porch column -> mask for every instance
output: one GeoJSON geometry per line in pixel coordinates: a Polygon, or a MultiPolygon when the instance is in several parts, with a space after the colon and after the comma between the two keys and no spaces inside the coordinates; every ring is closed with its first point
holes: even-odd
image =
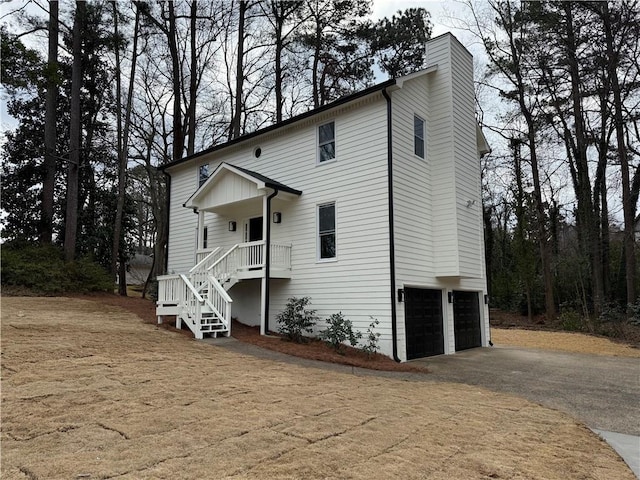
{"type": "Polygon", "coordinates": [[[203,248],[204,242],[204,211],[199,209],[198,214],[198,232],[197,245],[196,249],[199,250],[203,248]]]}
{"type": "MultiPolygon", "coordinates": [[[[266,335],[266,320],[265,316],[267,300],[267,290],[268,292],[267,283],[268,279],[266,275],[266,265],[264,264],[266,257],[266,253],[263,246],[262,255],[262,259],[263,267],[261,271],[262,275],[261,282],[261,288],[260,331],[261,335],[266,335]]],[[[267,222],[269,222],[268,213],[267,196],[263,195],[263,228],[262,237],[263,245],[266,245],[267,227],[267,222]]]]}

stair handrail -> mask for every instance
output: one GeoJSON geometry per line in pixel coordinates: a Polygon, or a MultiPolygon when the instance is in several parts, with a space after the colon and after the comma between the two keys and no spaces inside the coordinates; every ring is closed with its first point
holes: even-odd
{"type": "Polygon", "coordinates": [[[180,276],[185,284],[191,292],[200,303],[204,303],[204,299],[190,281],[184,274],[180,274],[180,276]]]}
{"type": "Polygon", "coordinates": [[[214,268],[225,259],[239,247],[239,244],[236,244],[232,247],[224,254],[213,264],[207,268],[207,271],[211,271],[214,268]]]}
{"type": "Polygon", "coordinates": [[[205,257],[193,267],[189,270],[189,274],[200,270],[203,265],[205,264],[221,250],[222,248],[220,245],[213,250],[205,257]]]}
{"type": "Polygon", "coordinates": [[[230,331],[231,325],[231,304],[233,301],[226,291],[214,276],[208,274],[209,294],[204,299],[206,304],[218,318],[221,321],[226,325],[228,330],[230,331]],[[215,301],[215,297],[211,295],[212,290],[216,293],[222,301],[222,305],[215,305],[221,303],[215,301]],[[217,307],[224,307],[224,313],[217,307]]]}
{"type": "Polygon", "coordinates": [[[213,275],[209,275],[208,278],[213,287],[220,295],[224,300],[224,301],[232,304],[233,300],[228,293],[220,283],[213,275]]]}

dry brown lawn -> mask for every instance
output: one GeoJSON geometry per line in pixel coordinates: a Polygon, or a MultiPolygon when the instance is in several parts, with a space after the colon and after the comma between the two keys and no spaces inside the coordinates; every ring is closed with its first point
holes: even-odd
{"type": "Polygon", "coordinates": [[[2,298],[2,479],[106,479],[332,478],[475,479],[634,479],[633,474],[612,449],[586,428],[561,413],[513,397],[470,386],[356,376],[254,358],[192,340],[186,336],[152,326],[120,308],[75,298],[2,298]]]}
{"type": "Polygon", "coordinates": [[[615,342],[606,338],[576,333],[528,330],[520,329],[507,329],[491,328],[491,336],[493,343],[497,346],[513,346],[570,352],[613,356],[640,357],[640,349],[629,345],[615,342]]]}

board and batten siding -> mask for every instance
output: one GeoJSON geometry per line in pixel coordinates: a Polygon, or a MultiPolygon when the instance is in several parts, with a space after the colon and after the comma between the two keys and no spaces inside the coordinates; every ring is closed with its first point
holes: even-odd
{"type": "MultiPolygon", "coordinates": [[[[452,305],[448,303],[447,291],[466,290],[479,292],[480,300],[486,292],[480,189],[480,165],[476,140],[476,126],[474,109],[472,57],[453,36],[446,34],[427,42],[428,67],[437,65],[437,71],[405,80],[400,89],[392,91],[393,127],[393,149],[396,288],[414,287],[441,290],[442,300],[445,343],[445,353],[454,353],[455,343],[452,305]],[[426,154],[424,160],[414,154],[413,123],[414,114],[424,119],[426,132],[426,154]],[[467,206],[470,200],[475,202],[467,206]]],[[[398,337],[398,356],[406,360],[406,341],[404,323],[404,303],[397,303],[398,337]]],[[[484,346],[488,340],[488,310],[481,304],[484,346]]]]}
{"type": "MultiPolygon", "coordinates": [[[[271,280],[270,313],[269,324],[271,329],[277,328],[275,316],[283,310],[288,298],[308,296],[321,319],[317,328],[325,329],[324,318],[339,311],[364,333],[369,325],[371,316],[379,319],[380,344],[386,354],[391,354],[391,326],[387,165],[386,101],[378,92],[365,98],[211,153],[170,169],[172,180],[170,218],[169,271],[185,272],[193,265],[197,216],[181,206],[197,189],[197,167],[207,162],[211,173],[222,161],[254,171],[303,192],[301,196],[288,201],[276,196],[272,201],[272,211],[282,212],[282,223],[271,225],[272,241],[292,243],[292,278],[271,280]],[[336,210],[337,260],[322,262],[317,261],[317,205],[335,201],[336,210]],[[335,120],[336,160],[317,165],[317,126],[335,120]],[[262,153],[257,159],[252,153],[259,145],[262,153]]],[[[204,220],[208,230],[208,247],[227,246],[242,242],[242,222],[251,216],[262,215],[262,202],[251,200],[238,208],[225,208],[224,214],[205,213],[204,220]],[[237,221],[237,232],[228,232],[229,220],[237,221]]],[[[252,301],[243,292],[241,301],[252,301]]],[[[235,302],[234,286],[229,292],[235,302]]]]}

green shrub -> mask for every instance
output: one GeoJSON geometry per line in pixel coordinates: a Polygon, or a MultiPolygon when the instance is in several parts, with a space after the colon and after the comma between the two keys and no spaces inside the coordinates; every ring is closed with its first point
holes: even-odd
{"type": "Polygon", "coordinates": [[[298,343],[305,343],[304,333],[311,333],[317,320],[316,310],[306,308],[310,303],[310,297],[297,298],[292,296],[288,301],[284,311],[277,315],[276,320],[280,324],[279,331],[289,339],[298,343]]]}
{"type": "Polygon", "coordinates": [[[113,291],[113,285],[109,276],[103,268],[91,260],[86,258],[71,262],[65,263],[60,249],[53,246],[20,246],[4,245],[1,251],[2,271],[1,282],[3,286],[24,287],[37,294],[48,295],[56,295],[66,293],[84,293],[98,291],[113,291]]]}
{"type": "Polygon", "coordinates": [[[361,349],[370,357],[376,353],[380,348],[378,344],[379,338],[382,335],[378,332],[374,332],[375,327],[379,324],[379,321],[373,317],[369,317],[372,321],[367,329],[365,337],[365,341],[361,349]]]}
{"type": "Polygon", "coordinates": [[[582,331],[584,326],[583,321],[580,314],[574,311],[565,311],[560,314],[559,319],[560,325],[563,330],[570,331],[582,331]]]}
{"type": "Polygon", "coordinates": [[[319,337],[328,343],[338,352],[340,352],[343,343],[348,340],[351,346],[356,346],[359,340],[362,336],[361,332],[354,332],[353,329],[352,322],[344,317],[341,312],[340,312],[330,316],[326,321],[328,325],[328,328],[320,333],[319,337]]]}

